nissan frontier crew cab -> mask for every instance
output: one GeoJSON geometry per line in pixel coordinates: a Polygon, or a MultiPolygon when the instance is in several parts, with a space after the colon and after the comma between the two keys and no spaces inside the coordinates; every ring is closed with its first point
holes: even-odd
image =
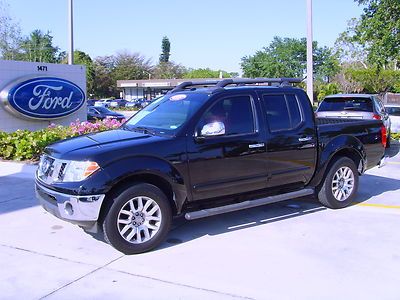
{"type": "Polygon", "coordinates": [[[334,119],[315,119],[310,101],[303,90],[290,85],[301,80],[288,78],[274,79],[262,78],[258,79],[226,79],[218,81],[185,82],[137,113],[118,129],[71,138],[48,146],[41,157],[36,177],[36,194],[42,205],[47,211],[59,218],[78,225],[88,232],[103,231],[105,240],[124,254],[141,253],[155,248],[165,239],[174,216],[183,215],[189,220],[257,206],[298,197],[315,194],[323,205],[333,209],[346,207],[352,202],[358,189],[359,177],[364,171],[383,163],[386,134],[386,129],[380,120],[334,119]]]}

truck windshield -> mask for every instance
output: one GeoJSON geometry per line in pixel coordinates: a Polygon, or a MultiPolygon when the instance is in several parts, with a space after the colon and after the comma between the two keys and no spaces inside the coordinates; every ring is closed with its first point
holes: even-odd
{"type": "Polygon", "coordinates": [[[180,128],[205,102],[209,98],[209,94],[191,93],[177,93],[175,94],[168,94],[156,100],[140,111],[123,125],[129,129],[136,129],[154,133],[171,135],[175,135],[180,128]]]}
{"type": "Polygon", "coordinates": [[[354,98],[346,97],[338,97],[336,98],[327,98],[322,101],[318,109],[318,112],[329,111],[338,111],[349,110],[358,111],[373,112],[373,104],[370,98],[360,98],[352,97],[354,98]]]}

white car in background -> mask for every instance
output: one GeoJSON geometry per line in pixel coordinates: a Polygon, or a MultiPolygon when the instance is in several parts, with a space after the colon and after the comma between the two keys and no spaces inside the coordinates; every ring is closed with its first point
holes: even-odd
{"type": "Polygon", "coordinates": [[[100,100],[95,102],[94,106],[97,107],[102,107],[109,108],[111,106],[111,102],[115,101],[112,99],[100,99],[100,100]]]}
{"type": "Polygon", "coordinates": [[[394,133],[400,133],[400,104],[386,104],[385,107],[386,112],[388,113],[391,121],[391,132],[394,133]]]}

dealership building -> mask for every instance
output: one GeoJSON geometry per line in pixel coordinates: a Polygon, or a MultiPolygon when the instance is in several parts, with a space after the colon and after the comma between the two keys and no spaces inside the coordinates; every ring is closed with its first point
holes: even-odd
{"type": "Polygon", "coordinates": [[[166,93],[174,88],[181,83],[185,81],[205,81],[218,80],[218,78],[211,78],[203,79],[200,78],[196,79],[171,79],[137,80],[117,80],[117,87],[122,90],[121,97],[129,101],[133,101],[140,98],[151,99],[158,96],[166,93]]]}

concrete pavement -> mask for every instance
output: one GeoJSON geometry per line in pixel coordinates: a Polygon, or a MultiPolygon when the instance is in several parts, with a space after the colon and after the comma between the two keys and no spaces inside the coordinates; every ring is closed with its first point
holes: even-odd
{"type": "Polygon", "coordinates": [[[193,221],[176,220],[166,242],[157,250],[143,254],[131,256],[123,255],[105,243],[85,233],[78,227],[59,220],[43,210],[34,199],[33,180],[27,167],[21,167],[21,172],[6,170],[4,163],[0,163],[0,299],[39,299],[43,298],[68,299],[75,297],[81,299],[104,299],[112,297],[119,299],[303,299],[399,299],[400,255],[400,159],[397,147],[393,147],[388,165],[381,169],[375,168],[360,178],[360,187],[355,206],[340,210],[328,210],[309,197],[193,221]]]}

